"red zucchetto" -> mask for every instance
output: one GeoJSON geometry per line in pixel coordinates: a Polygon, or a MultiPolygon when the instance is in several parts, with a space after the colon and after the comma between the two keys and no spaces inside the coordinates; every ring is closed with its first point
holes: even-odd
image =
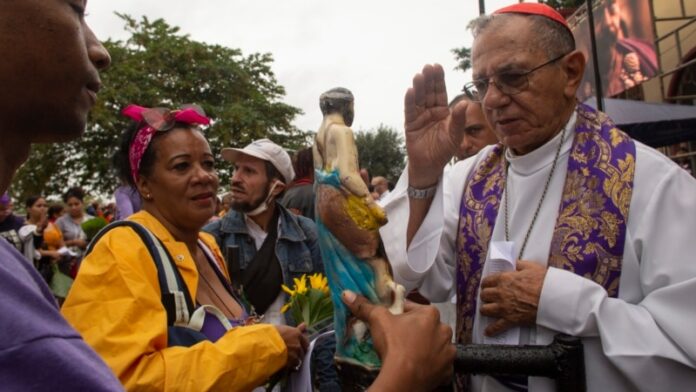
{"type": "Polygon", "coordinates": [[[555,21],[561,24],[572,33],[568,24],[564,17],[554,9],[547,5],[539,3],[519,3],[504,7],[492,13],[494,14],[515,13],[521,14],[538,15],[546,17],[555,21]]]}

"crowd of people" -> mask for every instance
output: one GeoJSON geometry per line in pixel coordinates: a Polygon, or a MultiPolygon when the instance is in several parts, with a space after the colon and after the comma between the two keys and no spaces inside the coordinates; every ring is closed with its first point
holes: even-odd
{"type": "Polygon", "coordinates": [[[97,229],[113,220],[114,205],[110,203],[102,207],[97,200],[86,207],[84,203],[85,193],[80,187],[71,187],[62,195],[62,201],[48,201],[46,197],[39,195],[28,196],[23,202],[23,215],[18,214],[8,191],[0,199],[0,237],[5,239],[24,255],[27,262],[38,270],[50,288],[59,304],[65,299],[78,270],[82,254],[89,240],[88,233],[94,232],[84,223],[98,217],[97,229]]]}
{"type": "MultiPolygon", "coordinates": [[[[122,211],[85,205],[85,193],[77,187],[66,190],[62,204],[48,205],[45,197],[33,196],[24,201],[26,217],[16,216],[8,191],[17,168],[28,158],[31,144],[72,140],[81,135],[100,88],[99,72],[109,67],[112,59],[85,22],[85,3],[56,0],[9,1],[0,15],[1,52],[0,134],[0,236],[0,385],[9,390],[255,390],[277,375],[298,370],[308,349],[306,326],[279,310],[288,297],[279,288],[303,275],[324,271],[309,187],[315,181],[362,197],[374,219],[389,222],[379,230],[396,282],[432,301],[455,302],[457,343],[489,343],[490,336],[512,345],[547,344],[557,332],[582,337],[588,390],[688,390],[696,381],[696,342],[691,333],[696,317],[691,303],[696,289],[696,243],[690,240],[696,220],[696,180],[664,156],[621,133],[605,115],[575,100],[586,63],[564,19],[550,7],[535,3],[514,5],[477,18],[471,25],[475,38],[472,51],[473,81],[449,104],[441,65],[426,65],[405,96],[405,130],[409,164],[392,190],[383,177],[368,178],[340,149],[332,138],[350,134],[352,96],[346,89],[331,89],[321,102],[325,118],[314,151],[301,150],[293,161],[283,147],[263,138],[241,148],[223,148],[222,157],[234,167],[230,193],[218,201],[219,182],[210,146],[200,129],[211,121],[199,107],[149,108],[131,104],[122,111],[133,123],[123,134],[113,161],[121,184],[115,194],[122,211]],[[502,272],[495,269],[503,258],[514,267],[502,272]],[[329,124],[342,130],[326,135],[329,124]],[[343,106],[324,105],[338,98],[343,106]]],[[[450,327],[442,323],[435,307],[406,302],[400,315],[347,289],[340,296],[346,310],[368,325],[382,369],[370,388],[375,391],[430,390],[452,380],[455,351],[450,327]]],[[[456,374],[456,390],[555,390],[551,379],[456,374]]],[[[311,358],[319,391],[341,390],[332,358],[336,342],[326,339],[311,358]]]]}
{"type": "MultiPolygon", "coordinates": [[[[305,326],[280,314],[278,305],[287,299],[279,286],[305,273],[322,271],[313,222],[275,203],[296,177],[289,156],[282,148],[265,139],[237,151],[230,151],[229,160],[236,166],[226,213],[214,222],[219,203],[216,196],[219,186],[211,150],[199,127],[210,121],[198,108],[152,109],[131,105],[122,112],[135,121],[125,132],[114,159],[121,183],[116,196],[130,203],[132,215],[123,214],[107,230],[87,232],[88,224],[97,219],[88,214],[83,191],[70,188],[63,197],[62,216],[57,208],[51,222],[44,197],[27,200],[28,226],[12,212],[10,197],[3,195],[3,224],[17,228],[0,243],[0,278],[4,281],[0,308],[6,316],[0,318],[4,335],[0,343],[0,380],[7,389],[106,390],[138,389],[153,390],[250,390],[264,385],[276,372],[298,370],[308,346],[305,326]],[[267,262],[231,273],[219,247],[237,248],[241,266],[265,257],[267,262]],[[53,275],[49,286],[40,272],[42,263],[33,264],[23,256],[25,242],[30,258],[68,258],[69,264],[49,259],[53,275]],[[59,296],[53,291],[58,276],[75,277],[59,296]],[[229,221],[242,226],[246,234],[227,232],[229,221]],[[205,224],[214,236],[202,232],[205,224]],[[63,302],[60,314],[56,296],[63,302]],[[258,322],[265,315],[271,323],[258,322]],[[38,366],[39,374],[27,373],[38,366]]],[[[84,4],[32,1],[11,3],[0,18],[13,20],[11,29],[2,29],[4,35],[14,37],[12,45],[0,45],[1,52],[11,57],[3,102],[16,110],[3,110],[3,137],[13,142],[11,149],[2,147],[1,191],[6,192],[16,168],[26,159],[31,143],[74,139],[84,130],[88,112],[99,89],[98,71],[109,66],[111,59],[84,21],[84,4]],[[52,50],[59,47],[61,57],[72,60],[61,67],[51,65],[52,50]],[[25,108],[39,103],[45,111],[45,117],[27,116],[25,108]],[[28,74],[22,64],[29,58],[36,64],[28,74]]],[[[384,364],[396,369],[408,364],[384,327],[399,324],[401,332],[415,323],[434,336],[441,326],[428,310],[412,308],[398,319],[347,291],[344,300],[357,316],[374,325],[375,343],[384,355],[384,364]]],[[[316,370],[319,390],[339,390],[330,345],[317,348],[316,370]]],[[[397,385],[401,380],[376,380],[397,385]]],[[[431,379],[417,379],[426,386],[431,379]]],[[[449,343],[446,332],[440,341],[449,343]]],[[[442,371],[429,377],[443,377],[442,371]]]]}

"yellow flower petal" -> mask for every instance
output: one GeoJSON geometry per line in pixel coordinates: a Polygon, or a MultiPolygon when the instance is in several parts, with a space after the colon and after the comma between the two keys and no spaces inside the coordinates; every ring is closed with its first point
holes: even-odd
{"type": "Polygon", "coordinates": [[[307,288],[306,281],[304,278],[302,281],[298,282],[298,283],[296,286],[296,290],[298,294],[303,294],[307,292],[307,288]]]}
{"type": "Polygon", "coordinates": [[[296,291],[292,290],[285,285],[283,285],[285,284],[281,285],[282,290],[288,294],[288,295],[292,296],[296,293],[294,292],[296,291]]]}

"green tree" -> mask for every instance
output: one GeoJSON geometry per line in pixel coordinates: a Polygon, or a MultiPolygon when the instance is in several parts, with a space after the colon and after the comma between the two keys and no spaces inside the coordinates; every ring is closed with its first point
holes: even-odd
{"type": "MultiPolygon", "coordinates": [[[[240,50],[193,41],[160,18],[152,21],[145,17],[138,21],[127,15],[118,14],[131,37],[124,41],[106,41],[105,46],[112,56],[112,68],[102,73],[103,87],[97,104],[91,113],[88,127],[83,137],[71,143],[37,146],[32,153],[31,158],[20,170],[13,185],[13,193],[19,197],[34,193],[53,194],[62,192],[67,186],[78,185],[103,194],[112,192],[118,183],[111,166],[111,158],[122,132],[131,122],[119,113],[127,104],[136,103],[145,106],[161,106],[176,107],[186,103],[198,103],[214,121],[205,133],[217,157],[222,146],[244,146],[254,139],[267,137],[291,150],[307,143],[308,133],[295,128],[291,122],[302,110],[281,102],[286,90],[277,83],[271,67],[273,60],[271,54],[254,53],[245,57],[240,50]]],[[[227,187],[230,166],[218,161],[222,185],[227,187]]]]}
{"type": "Polygon", "coordinates": [[[369,172],[371,176],[383,176],[392,182],[396,182],[404,167],[405,157],[405,152],[403,144],[403,139],[400,133],[393,128],[380,124],[377,128],[366,131],[358,131],[355,135],[355,140],[359,156],[359,164],[361,168],[366,168],[369,172]]]}
{"type": "Polygon", "coordinates": [[[465,72],[471,68],[471,48],[463,47],[459,48],[455,48],[450,51],[454,54],[455,59],[458,63],[454,70],[460,70],[463,72],[465,72]]]}

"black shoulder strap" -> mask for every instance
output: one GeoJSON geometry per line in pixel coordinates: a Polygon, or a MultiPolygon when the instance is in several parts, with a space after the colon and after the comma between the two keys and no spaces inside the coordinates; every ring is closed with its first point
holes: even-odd
{"type": "Polygon", "coordinates": [[[145,227],[135,222],[125,220],[111,223],[105,227],[91,240],[86,249],[85,256],[87,256],[102,237],[109,231],[115,228],[124,226],[129,227],[139,236],[145,245],[156,265],[161,295],[161,301],[167,313],[167,322],[170,326],[181,322],[187,323],[190,316],[193,312],[193,301],[180,273],[167,249],[157,237],[145,227]]]}

